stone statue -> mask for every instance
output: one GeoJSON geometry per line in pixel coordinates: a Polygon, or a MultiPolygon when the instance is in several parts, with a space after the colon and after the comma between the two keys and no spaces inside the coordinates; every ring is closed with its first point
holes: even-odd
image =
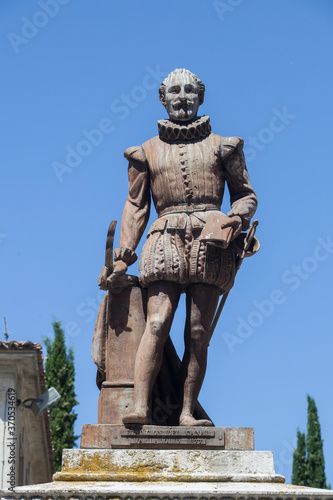
{"type": "Polygon", "coordinates": [[[185,349],[179,373],[180,401],[179,426],[209,426],[214,424],[207,418],[195,419],[194,411],[206,371],[207,351],[212,333],[212,325],[220,294],[227,294],[233,285],[237,266],[237,258],[244,250],[244,235],[256,210],[257,202],[245,164],[242,139],[237,137],[222,137],[211,132],[209,116],[197,116],[198,110],[204,99],[205,86],[197,76],[185,69],[175,69],[163,82],[159,90],[160,100],[165,107],[170,118],[158,121],[158,136],[152,138],[141,146],[128,148],[124,154],[128,160],[129,192],[123,213],[119,248],[115,249],[112,274],[108,276],[108,269],[104,266],[98,282],[102,289],[111,289],[120,280],[137,257],[135,251],[148,222],[152,198],[158,217],[149,230],[139,263],[139,283],[146,291],[146,322],[136,355],[134,378],[134,405],[132,410],[123,417],[124,424],[144,425],[149,423],[149,399],[162,363],[164,349],[181,293],[186,293],[185,349]],[[220,211],[225,185],[229,188],[231,209],[226,217],[220,211]]]}

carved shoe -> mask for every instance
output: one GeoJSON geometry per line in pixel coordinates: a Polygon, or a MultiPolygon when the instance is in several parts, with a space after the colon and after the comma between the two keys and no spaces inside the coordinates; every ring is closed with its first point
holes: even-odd
{"type": "Polygon", "coordinates": [[[145,425],[149,424],[149,417],[144,413],[137,412],[133,412],[133,413],[128,414],[123,417],[123,423],[126,425],[130,424],[135,425],[145,425]]]}
{"type": "Polygon", "coordinates": [[[210,426],[214,426],[214,425],[210,420],[206,419],[201,419],[197,420],[192,416],[188,415],[184,415],[186,416],[180,417],[179,425],[182,426],[205,426],[203,427],[210,426]]]}

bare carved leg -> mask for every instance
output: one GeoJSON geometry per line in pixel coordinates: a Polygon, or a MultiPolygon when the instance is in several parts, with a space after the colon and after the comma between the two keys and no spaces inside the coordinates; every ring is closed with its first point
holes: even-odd
{"type": "Polygon", "coordinates": [[[187,294],[187,310],[187,325],[185,332],[185,350],[181,368],[181,376],[183,384],[183,398],[182,411],[180,417],[180,425],[185,426],[208,426],[213,425],[211,421],[207,420],[196,420],[193,416],[195,406],[204,378],[206,370],[207,358],[207,351],[210,340],[210,334],[209,330],[218,303],[219,295],[219,288],[203,284],[196,284],[189,287],[187,294]]]}
{"type": "Polygon", "coordinates": [[[179,302],[180,292],[180,286],[172,282],[161,281],[152,283],[149,287],[148,291],[147,314],[147,324],[137,352],[135,364],[134,387],[134,408],[132,413],[125,416],[123,419],[124,424],[139,424],[143,425],[148,423],[148,403],[154,383],[161,366],[162,361],[164,344],[168,337],[175,311],[179,302]]]}

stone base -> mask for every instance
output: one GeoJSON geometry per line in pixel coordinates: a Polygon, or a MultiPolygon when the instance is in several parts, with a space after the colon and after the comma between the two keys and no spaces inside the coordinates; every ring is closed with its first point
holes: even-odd
{"type": "Polygon", "coordinates": [[[64,450],[62,472],[55,474],[53,483],[17,487],[14,492],[7,491],[0,494],[1,500],[157,500],[333,500],[333,491],[323,490],[282,484],[285,478],[275,474],[272,453],[256,451],[194,450],[84,450],[64,450]]]}
{"type": "Polygon", "coordinates": [[[130,413],[133,409],[134,382],[115,382],[117,383],[103,382],[98,402],[98,419],[99,425],[107,424],[122,425],[122,419],[125,414],[130,413]]]}
{"type": "Polygon", "coordinates": [[[28,500],[26,498],[42,500],[54,500],[58,498],[62,500],[153,500],[273,500],[333,500],[333,491],[291,485],[271,483],[218,483],[214,482],[182,483],[176,482],[160,483],[106,482],[54,482],[45,484],[19,487],[13,492],[4,492],[0,494],[1,500],[28,500]]]}
{"type": "Polygon", "coordinates": [[[63,450],[63,458],[62,471],[54,475],[54,481],[118,481],[141,482],[180,482],[184,483],[199,482],[273,482],[284,483],[284,477],[275,473],[272,452],[262,451],[191,450],[146,450],[113,449],[109,450],[63,450]]]}
{"type": "Polygon", "coordinates": [[[130,427],[112,425],[92,424],[88,424],[82,426],[81,442],[80,449],[113,449],[117,448],[142,449],[189,449],[193,450],[200,449],[214,449],[254,451],[254,432],[253,428],[204,427],[181,427],[151,426],[147,425],[139,427],[130,426],[130,427]]]}

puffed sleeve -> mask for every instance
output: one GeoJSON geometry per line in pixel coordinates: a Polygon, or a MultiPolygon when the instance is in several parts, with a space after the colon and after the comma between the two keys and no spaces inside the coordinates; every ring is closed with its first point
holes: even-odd
{"type": "Polygon", "coordinates": [[[148,166],[143,149],[139,146],[129,148],[125,151],[124,156],[129,162],[128,168],[129,190],[123,213],[121,225],[120,247],[129,249],[135,251],[148,222],[150,211],[150,199],[149,176],[148,166]]]}
{"type": "Polygon", "coordinates": [[[231,209],[227,216],[232,216],[236,215],[240,216],[243,222],[242,230],[247,230],[257,207],[257,198],[251,184],[245,161],[243,150],[244,141],[238,137],[227,137],[222,139],[221,147],[222,166],[227,183],[230,195],[230,201],[231,209]]]}

